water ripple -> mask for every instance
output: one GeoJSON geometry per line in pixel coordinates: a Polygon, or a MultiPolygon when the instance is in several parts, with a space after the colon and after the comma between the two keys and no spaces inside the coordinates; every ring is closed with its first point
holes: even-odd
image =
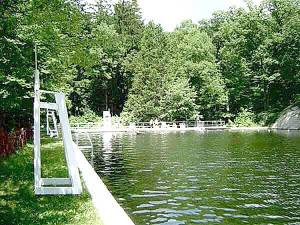
{"type": "Polygon", "coordinates": [[[168,225],[187,224],[238,224],[242,223],[255,224],[300,224],[300,135],[286,136],[273,133],[256,133],[205,132],[207,133],[189,132],[182,133],[174,132],[168,133],[118,134],[114,133],[98,134],[93,135],[94,153],[83,151],[87,158],[112,192],[137,225],[152,224],[168,225]]]}

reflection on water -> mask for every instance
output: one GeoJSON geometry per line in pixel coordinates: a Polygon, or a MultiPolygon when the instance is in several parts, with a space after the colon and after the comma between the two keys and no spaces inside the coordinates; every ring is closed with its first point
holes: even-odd
{"type": "Polygon", "coordinates": [[[112,145],[113,133],[111,132],[104,132],[100,137],[102,136],[102,150],[107,153],[111,153],[112,151],[112,145]]]}
{"type": "Polygon", "coordinates": [[[276,133],[284,136],[291,137],[299,137],[299,133],[300,131],[296,130],[277,130],[276,133]]]}
{"type": "MultiPolygon", "coordinates": [[[[102,178],[108,187],[136,224],[200,224],[204,223],[217,224],[240,224],[244,223],[253,224],[296,224],[300,222],[300,137],[299,133],[276,134],[267,132],[261,133],[254,132],[242,133],[216,132],[202,133],[192,132],[180,133],[169,133],[119,134],[106,133],[93,135],[95,169],[102,178]]],[[[90,153],[86,152],[87,158],[90,153]]]]}

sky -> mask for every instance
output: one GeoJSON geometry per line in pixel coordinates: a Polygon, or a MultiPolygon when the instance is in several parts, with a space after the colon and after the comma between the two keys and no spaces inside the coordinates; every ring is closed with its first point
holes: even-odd
{"type": "MultiPolygon", "coordinates": [[[[227,10],[230,6],[243,7],[247,6],[243,0],[138,0],[139,5],[141,9],[144,20],[148,22],[152,20],[156,23],[161,24],[165,31],[172,31],[184,20],[190,19],[194,22],[198,22],[202,19],[206,19],[210,18],[215,11],[220,10],[227,10]]],[[[254,4],[258,4],[263,0],[252,0],[254,4]]],[[[92,3],[96,0],[85,0],[92,3]]]]}

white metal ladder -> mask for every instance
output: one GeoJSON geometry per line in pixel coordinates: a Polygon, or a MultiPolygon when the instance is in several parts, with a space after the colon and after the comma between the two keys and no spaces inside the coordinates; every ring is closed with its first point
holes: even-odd
{"type": "Polygon", "coordinates": [[[84,132],[79,130],[75,135],[76,135],[76,143],[78,147],[80,150],[87,149],[93,149],[93,145],[89,134],[88,132],[84,132]],[[88,144],[86,145],[79,145],[79,140],[80,136],[85,136],[88,141],[88,144]]]}
{"type": "Polygon", "coordinates": [[[55,113],[55,110],[50,110],[47,108],[46,120],[47,124],[47,135],[49,135],[51,137],[59,137],[58,130],[57,121],[55,113]],[[52,121],[53,125],[53,129],[51,129],[50,122],[50,118],[52,121]]]}
{"type": "Polygon", "coordinates": [[[87,149],[90,150],[91,157],[91,161],[90,163],[92,166],[93,168],[94,164],[94,160],[93,162],[94,156],[94,150],[92,141],[90,136],[88,132],[83,132],[79,130],[79,131],[75,133],[76,139],[76,144],[78,148],[78,149],[82,151],[87,149]],[[80,136],[85,136],[88,141],[89,142],[85,145],[79,145],[79,142],[80,136]]]}
{"type": "Polygon", "coordinates": [[[82,151],[86,150],[90,150],[90,157],[91,155],[90,162],[91,166],[94,167],[94,150],[92,141],[90,136],[88,132],[84,131],[83,132],[79,130],[79,131],[75,133],[76,139],[76,144],[79,150],[82,151]],[[79,145],[79,142],[80,136],[85,136],[88,141],[89,142],[85,145],[79,145]]]}

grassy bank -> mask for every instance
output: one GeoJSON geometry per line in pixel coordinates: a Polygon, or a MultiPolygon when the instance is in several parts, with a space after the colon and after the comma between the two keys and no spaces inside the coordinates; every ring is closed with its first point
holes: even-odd
{"type": "MultiPolygon", "coordinates": [[[[33,158],[33,145],[28,143],[24,149],[9,157],[4,159],[0,159],[0,224],[20,224],[24,225],[41,224],[76,224],[80,225],[85,224],[101,224],[101,223],[92,204],[90,197],[86,190],[80,196],[35,196],[34,191],[33,158]]],[[[53,142],[53,139],[42,139],[42,177],[62,177],[67,175],[66,165],[63,155],[62,145],[61,141],[57,141],[53,142]]]]}

